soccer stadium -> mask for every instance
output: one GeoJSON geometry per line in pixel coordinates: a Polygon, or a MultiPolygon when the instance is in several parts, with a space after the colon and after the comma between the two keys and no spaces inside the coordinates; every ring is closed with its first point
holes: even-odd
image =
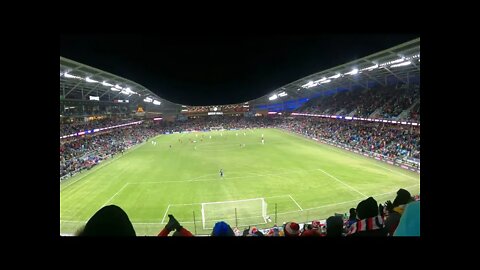
{"type": "Polygon", "coordinates": [[[136,236],[281,236],[420,235],[407,229],[419,224],[420,182],[420,37],[381,51],[299,78],[260,97],[234,104],[189,105],[170,101],[136,81],[60,56],[60,236],[75,236],[91,230],[104,212],[108,215],[106,223],[113,227],[117,216],[126,213],[136,236]]]}

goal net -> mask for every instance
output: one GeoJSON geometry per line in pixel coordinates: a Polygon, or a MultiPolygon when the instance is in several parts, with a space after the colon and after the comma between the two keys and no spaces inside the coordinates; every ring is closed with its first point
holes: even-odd
{"type": "Polygon", "coordinates": [[[267,204],[263,198],[255,198],[251,199],[231,201],[214,202],[202,203],[202,210],[201,208],[203,229],[213,229],[214,224],[219,221],[224,221],[230,224],[231,227],[238,226],[244,226],[262,224],[267,223],[267,204]]]}

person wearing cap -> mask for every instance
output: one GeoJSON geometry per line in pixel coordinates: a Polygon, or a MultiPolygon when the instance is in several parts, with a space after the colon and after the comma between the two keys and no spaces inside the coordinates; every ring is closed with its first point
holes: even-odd
{"type": "Polygon", "coordinates": [[[235,236],[235,234],[231,227],[226,222],[222,221],[220,221],[215,224],[211,234],[211,236],[235,236]]]}
{"type": "Polygon", "coordinates": [[[298,223],[292,222],[286,222],[288,223],[284,224],[284,234],[286,237],[290,237],[299,236],[300,234],[300,227],[298,223]]]}

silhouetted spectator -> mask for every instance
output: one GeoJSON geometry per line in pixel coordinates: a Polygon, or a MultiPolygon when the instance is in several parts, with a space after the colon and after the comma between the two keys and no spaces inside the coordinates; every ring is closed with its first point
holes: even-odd
{"type": "Polygon", "coordinates": [[[115,205],[108,205],[110,206],[105,206],[96,212],[88,221],[83,229],[79,232],[78,236],[136,236],[136,234],[132,224],[124,210],[119,207],[115,205]]]}
{"type": "Polygon", "coordinates": [[[389,236],[393,235],[400,221],[402,215],[407,204],[413,200],[410,193],[404,189],[400,189],[397,191],[397,195],[392,204],[389,203],[389,214],[385,222],[385,227],[387,231],[389,236]]]}
{"type": "Polygon", "coordinates": [[[355,223],[351,225],[348,234],[350,236],[386,236],[386,232],[384,226],[382,217],[378,213],[378,206],[376,201],[373,197],[369,197],[359,203],[356,209],[357,211],[357,216],[359,220],[355,223]]]}
{"type": "Polygon", "coordinates": [[[343,236],[343,219],[339,216],[330,216],[326,221],[327,233],[326,237],[331,237],[329,236],[336,237],[343,236]]]}
{"type": "Polygon", "coordinates": [[[350,208],[349,212],[350,214],[347,225],[347,228],[350,228],[351,225],[357,222],[357,213],[355,208],[350,208]]]}

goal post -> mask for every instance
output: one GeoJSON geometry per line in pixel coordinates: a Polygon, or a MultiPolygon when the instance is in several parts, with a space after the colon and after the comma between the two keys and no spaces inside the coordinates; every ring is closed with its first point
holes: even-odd
{"type": "Polygon", "coordinates": [[[263,224],[267,223],[268,218],[267,213],[267,204],[264,198],[255,198],[253,199],[238,200],[230,201],[210,202],[202,203],[202,209],[201,207],[203,229],[212,229],[215,223],[219,221],[225,221],[233,227],[234,224],[238,224],[238,226],[243,226],[263,224]]]}

